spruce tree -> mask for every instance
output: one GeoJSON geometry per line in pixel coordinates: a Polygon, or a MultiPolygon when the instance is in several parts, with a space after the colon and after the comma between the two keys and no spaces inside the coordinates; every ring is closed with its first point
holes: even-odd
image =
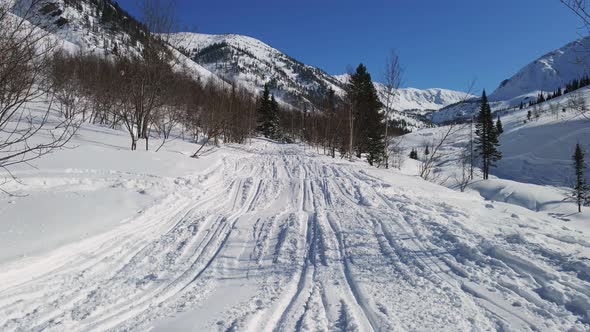
{"type": "Polygon", "coordinates": [[[273,95],[271,98],[268,86],[269,85],[265,85],[263,93],[259,100],[258,113],[258,126],[257,128],[260,133],[267,138],[276,139],[278,138],[278,104],[273,95]]]}
{"type": "Polygon", "coordinates": [[[384,152],[385,144],[383,115],[380,111],[382,105],[379,99],[370,75],[364,65],[360,64],[357,68],[355,73],[351,76],[348,89],[349,97],[353,104],[355,124],[354,140],[357,157],[360,157],[363,153],[367,153],[367,160],[370,165],[379,164],[385,159],[384,152]]]}
{"type": "Polygon", "coordinates": [[[579,144],[576,144],[576,148],[573,157],[574,162],[575,178],[575,183],[573,189],[573,197],[575,201],[578,206],[578,212],[581,212],[581,208],[583,204],[587,204],[590,199],[589,189],[586,183],[584,173],[585,169],[584,154],[579,144]]]}
{"type": "Polygon", "coordinates": [[[502,155],[498,148],[499,144],[498,139],[498,132],[496,127],[494,124],[487,96],[484,89],[482,96],[481,106],[480,109],[476,124],[476,148],[482,160],[482,168],[484,180],[489,178],[489,174],[490,168],[495,166],[495,162],[501,159],[502,155]]]}
{"type": "Polygon", "coordinates": [[[496,124],[496,128],[498,135],[498,136],[503,133],[503,127],[500,117],[498,117],[497,120],[496,124]]]}
{"type": "Polygon", "coordinates": [[[270,138],[277,140],[281,139],[281,134],[279,130],[279,105],[274,96],[275,95],[271,95],[270,107],[269,122],[270,134],[270,138]]]}

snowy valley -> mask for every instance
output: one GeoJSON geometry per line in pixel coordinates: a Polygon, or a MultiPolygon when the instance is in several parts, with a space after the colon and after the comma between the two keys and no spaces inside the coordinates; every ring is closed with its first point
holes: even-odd
{"type": "Polygon", "coordinates": [[[587,85],[539,103],[525,104],[543,93],[550,93],[587,74],[578,54],[587,50],[588,36],[533,61],[489,96],[493,124],[501,157],[490,170],[489,179],[482,180],[477,137],[485,104],[476,94],[444,89],[388,88],[377,76],[371,77],[361,65],[352,73],[337,76],[303,63],[257,39],[237,34],[153,33],[112,0],[40,0],[17,7],[0,6],[0,112],[0,331],[590,331],[590,209],[572,200],[572,186],[576,180],[572,158],[576,144],[590,156],[590,89],[587,85]],[[54,46],[57,56],[37,47],[42,43],[54,46]]]}

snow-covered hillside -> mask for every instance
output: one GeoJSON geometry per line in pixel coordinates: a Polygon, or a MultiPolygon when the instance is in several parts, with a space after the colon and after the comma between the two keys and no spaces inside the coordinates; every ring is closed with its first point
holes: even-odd
{"type": "Polygon", "coordinates": [[[572,42],[537,59],[523,68],[516,74],[512,77],[502,82],[498,88],[490,96],[490,100],[495,101],[503,101],[516,99],[513,104],[517,104],[524,98],[528,96],[535,98],[539,92],[552,92],[559,88],[564,88],[566,84],[575,79],[579,79],[590,72],[590,57],[588,53],[590,49],[590,37],[586,37],[572,42]]]}
{"type": "MultiPolygon", "coordinates": [[[[143,25],[132,17],[115,2],[108,0],[99,1],[93,0],[70,1],[62,0],[40,1],[36,3],[32,11],[20,12],[18,8],[28,8],[26,0],[17,0],[17,4],[25,2],[24,6],[15,6],[14,13],[23,16],[34,25],[50,32],[59,42],[58,46],[71,53],[80,52],[84,54],[94,54],[104,56],[120,56],[139,55],[143,47],[142,43],[145,33],[143,25]]],[[[221,80],[209,71],[191,60],[179,52],[172,50],[176,58],[173,62],[175,66],[181,66],[196,78],[221,80]]]]}
{"type": "MultiPolygon", "coordinates": [[[[588,113],[584,116],[571,107],[571,98],[584,98],[586,105],[590,104],[590,88],[585,87],[576,91],[531,107],[497,112],[496,115],[501,117],[504,131],[500,136],[500,149],[503,157],[491,171],[492,174],[504,179],[546,186],[571,187],[573,178],[572,156],[577,142],[586,151],[590,151],[590,121],[588,117],[588,113]],[[531,117],[527,117],[530,111],[531,117]]],[[[423,149],[424,144],[429,142],[448,127],[444,126],[438,128],[423,130],[405,136],[405,140],[409,147],[416,147],[423,149]]],[[[449,144],[449,149],[456,149],[468,144],[470,124],[465,122],[462,133],[458,134],[459,141],[449,144]]],[[[472,103],[474,107],[479,107],[479,100],[472,103]]]]}
{"type": "Polygon", "coordinates": [[[298,61],[276,49],[256,39],[246,36],[233,34],[215,35],[192,33],[178,33],[170,36],[170,43],[180,49],[195,61],[220,77],[237,82],[253,91],[261,91],[265,84],[269,85],[277,97],[285,103],[297,108],[311,108],[312,104],[319,105],[330,88],[341,94],[341,87],[337,80],[320,69],[306,65],[298,61]]]}

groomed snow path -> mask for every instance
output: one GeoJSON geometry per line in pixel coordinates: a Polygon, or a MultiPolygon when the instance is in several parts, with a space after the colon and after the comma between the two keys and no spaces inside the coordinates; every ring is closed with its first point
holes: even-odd
{"type": "Polygon", "coordinates": [[[495,331],[562,330],[582,331],[590,329],[590,271],[588,235],[568,228],[566,222],[503,203],[488,202],[388,170],[373,169],[360,162],[354,164],[321,156],[298,145],[282,145],[256,139],[252,146],[227,146],[200,160],[211,164],[194,175],[175,179],[173,189],[166,198],[113,229],[58,248],[39,256],[0,265],[0,331],[192,330],[197,331],[495,331]]]}

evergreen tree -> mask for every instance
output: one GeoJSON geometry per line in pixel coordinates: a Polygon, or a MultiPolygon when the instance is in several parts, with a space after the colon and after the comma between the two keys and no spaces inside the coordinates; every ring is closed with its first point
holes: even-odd
{"type": "Polygon", "coordinates": [[[575,201],[578,206],[578,212],[581,212],[581,206],[589,203],[590,197],[589,189],[586,183],[585,178],[584,171],[585,169],[584,154],[579,144],[576,144],[575,152],[573,156],[575,173],[575,183],[573,189],[573,197],[575,201]]]}
{"type": "Polygon", "coordinates": [[[273,139],[277,140],[281,138],[281,134],[279,128],[279,105],[274,96],[275,95],[271,95],[270,106],[269,122],[270,124],[269,128],[271,129],[269,137],[273,139]]]}
{"type": "Polygon", "coordinates": [[[362,63],[357,68],[355,73],[351,76],[349,86],[347,90],[349,94],[348,98],[353,102],[355,125],[354,139],[357,157],[360,157],[363,153],[367,153],[367,160],[370,165],[379,164],[385,159],[384,152],[385,144],[383,115],[380,111],[382,105],[379,99],[370,75],[362,63]]]}
{"type": "Polygon", "coordinates": [[[503,127],[500,117],[498,117],[497,120],[496,124],[496,128],[498,135],[498,136],[503,133],[503,127]]]}
{"type": "Polygon", "coordinates": [[[278,138],[278,104],[273,95],[271,98],[268,86],[269,85],[265,85],[263,93],[259,100],[258,111],[258,125],[257,130],[263,135],[268,138],[274,139],[278,138]]]}
{"type": "Polygon", "coordinates": [[[491,167],[495,166],[495,162],[501,159],[501,153],[498,149],[499,144],[498,139],[498,132],[493,120],[490,107],[488,101],[487,96],[484,89],[482,96],[481,105],[476,125],[476,139],[475,137],[477,151],[481,157],[483,165],[482,166],[483,176],[484,180],[489,178],[489,172],[491,167]]]}
{"type": "Polygon", "coordinates": [[[430,146],[426,145],[424,153],[426,157],[427,156],[430,154],[429,147],[430,146]]]}

